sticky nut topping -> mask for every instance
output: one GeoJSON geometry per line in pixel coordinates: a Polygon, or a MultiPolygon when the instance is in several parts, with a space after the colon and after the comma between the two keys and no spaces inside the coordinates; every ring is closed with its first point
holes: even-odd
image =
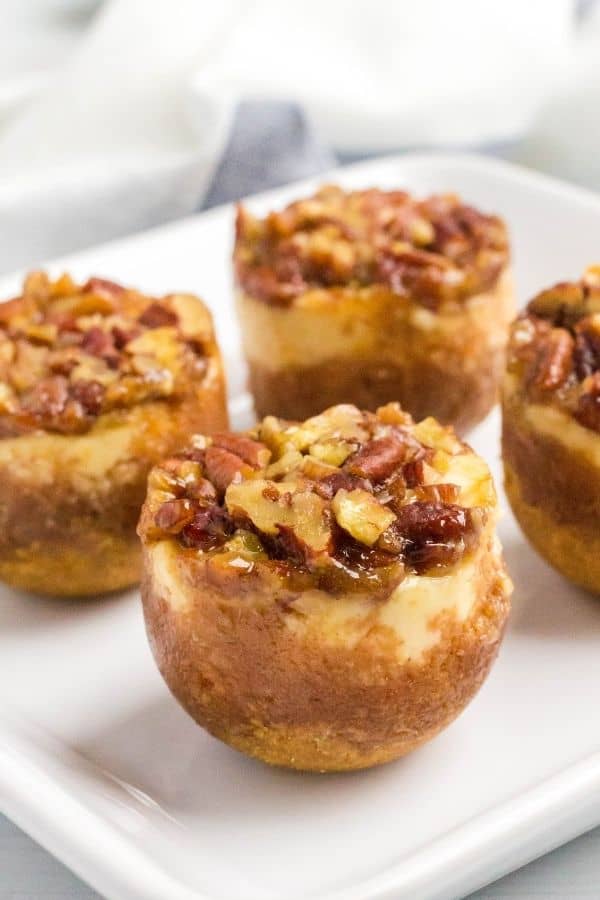
{"type": "Polygon", "coordinates": [[[177,294],[155,300],[104,279],[94,278],[79,286],[66,274],[52,282],[45,273],[37,272],[27,276],[21,296],[0,305],[0,437],[12,437],[39,429],[67,434],[86,432],[101,414],[153,400],[168,400],[176,397],[185,383],[205,377],[212,334],[209,321],[206,328],[206,343],[199,334],[187,335],[179,316],[177,294]]]}
{"type": "Polygon", "coordinates": [[[280,212],[272,212],[263,219],[255,218],[243,206],[238,207],[234,261],[238,286],[250,296],[277,305],[289,305],[299,295],[313,288],[384,286],[399,296],[410,296],[433,310],[446,301],[460,301],[493,287],[509,259],[508,237],[504,223],[498,217],[484,214],[464,204],[454,195],[439,195],[417,200],[406,192],[374,189],[346,192],[336,185],[324,186],[312,197],[292,203],[280,212]]]}
{"type": "Polygon", "coordinates": [[[508,354],[508,371],[517,376],[525,396],[533,403],[555,403],[585,427],[600,433],[600,266],[587,268],[580,282],[560,283],[536,296],[512,326],[508,354]]]}
{"type": "Polygon", "coordinates": [[[396,404],[389,404],[373,414],[347,404],[334,407],[300,424],[269,416],[248,433],[196,437],[194,446],[154,468],[149,479],[149,496],[139,529],[145,542],[174,538],[184,547],[210,556],[213,562],[234,566],[245,574],[258,565],[275,567],[278,573],[333,592],[364,591],[371,596],[386,597],[408,573],[442,574],[473,550],[495,496],[487,467],[453,433],[430,418],[416,425],[396,404]],[[476,496],[450,480],[455,470],[461,484],[474,463],[481,488],[476,496]]]}

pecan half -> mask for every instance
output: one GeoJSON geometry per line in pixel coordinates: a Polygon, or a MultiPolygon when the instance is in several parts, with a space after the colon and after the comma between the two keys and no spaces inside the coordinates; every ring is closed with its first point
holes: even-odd
{"type": "Polygon", "coordinates": [[[264,443],[252,439],[243,435],[219,432],[213,435],[212,440],[213,446],[224,449],[235,455],[254,468],[260,468],[267,465],[271,457],[271,452],[264,443]]]}
{"type": "Polygon", "coordinates": [[[555,328],[542,338],[537,349],[537,355],[533,369],[529,377],[529,386],[544,392],[554,391],[566,382],[573,369],[573,362],[574,340],[569,332],[561,328],[555,328]]]}

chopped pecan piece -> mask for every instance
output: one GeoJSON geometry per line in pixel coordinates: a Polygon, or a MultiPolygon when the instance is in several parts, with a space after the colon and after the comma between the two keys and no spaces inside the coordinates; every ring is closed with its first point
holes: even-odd
{"type": "Polygon", "coordinates": [[[29,323],[24,327],[23,332],[28,339],[33,343],[45,344],[51,347],[56,340],[58,331],[56,324],[52,323],[29,323]]]}
{"type": "Polygon", "coordinates": [[[201,477],[191,480],[186,486],[188,495],[195,499],[197,499],[213,503],[217,500],[217,493],[213,484],[206,478],[201,477]]]}
{"type": "Polygon", "coordinates": [[[67,380],[64,376],[56,375],[38,381],[29,393],[23,397],[22,406],[26,411],[41,418],[47,418],[59,416],[64,410],[69,398],[69,385],[67,380]]]}
{"type": "Polygon", "coordinates": [[[539,293],[528,305],[527,310],[535,316],[550,321],[554,327],[567,328],[572,327],[585,312],[584,293],[581,284],[564,282],[557,284],[550,288],[539,293]]]}
{"type": "Polygon", "coordinates": [[[173,378],[170,372],[166,370],[153,371],[146,376],[130,375],[123,376],[117,381],[106,388],[105,397],[105,408],[109,410],[129,407],[137,403],[141,403],[168,397],[172,394],[173,386],[173,378]]]}
{"type": "Polygon", "coordinates": [[[295,520],[293,524],[286,524],[282,523],[277,525],[277,537],[271,540],[285,558],[305,565],[311,568],[315,562],[325,551],[329,552],[331,548],[332,533],[324,508],[319,502],[319,498],[313,495],[299,493],[292,500],[292,504],[295,520]]]}
{"type": "Polygon", "coordinates": [[[91,277],[83,286],[81,290],[84,293],[102,294],[111,297],[117,296],[123,293],[125,289],[119,284],[107,279],[96,277],[91,277]]]}
{"type": "Polygon", "coordinates": [[[73,399],[79,402],[88,415],[95,416],[101,412],[105,389],[99,382],[93,380],[87,381],[74,381],[70,388],[70,393],[73,399]]]}
{"type": "Polygon", "coordinates": [[[412,449],[408,440],[397,432],[393,432],[388,436],[369,441],[348,459],[344,466],[345,470],[351,474],[361,476],[375,482],[381,481],[390,476],[408,457],[412,449]]]}
{"type": "Polygon", "coordinates": [[[184,526],[180,533],[180,538],[185,547],[205,550],[213,548],[221,544],[229,535],[233,533],[234,527],[232,522],[226,511],[221,506],[213,505],[199,508],[191,521],[184,526]]]}
{"type": "Polygon", "coordinates": [[[169,534],[177,534],[183,530],[184,526],[193,520],[198,510],[198,504],[187,498],[169,500],[162,504],[158,510],[155,517],[155,522],[158,528],[169,534]]]}
{"type": "Polygon", "coordinates": [[[255,479],[236,484],[230,484],[226,494],[226,505],[233,518],[247,520],[261,533],[267,535],[277,535],[281,526],[288,526],[293,529],[298,540],[309,546],[311,553],[320,553],[326,550],[331,540],[331,527],[326,512],[326,506],[324,500],[313,493],[300,490],[294,493],[294,485],[255,479]]]}
{"type": "Polygon", "coordinates": [[[112,337],[114,345],[119,351],[124,349],[127,344],[139,337],[140,333],[140,329],[133,325],[126,328],[119,325],[114,325],[111,330],[112,337]]]}
{"type": "Polygon", "coordinates": [[[203,453],[203,458],[206,475],[220,493],[224,493],[230,484],[241,480],[242,476],[247,464],[237,455],[221,447],[209,446],[203,453]]]}
{"type": "Polygon", "coordinates": [[[596,372],[583,382],[583,392],[579,398],[577,408],[575,412],[575,417],[580,424],[595,431],[600,432],[600,372],[596,372]]]}
{"type": "Polygon", "coordinates": [[[575,370],[579,379],[583,380],[599,368],[600,358],[593,341],[588,338],[588,336],[582,333],[578,333],[575,337],[575,345],[573,357],[575,370]]]}
{"type": "Polygon", "coordinates": [[[178,323],[178,317],[175,312],[167,308],[162,304],[158,302],[154,302],[150,304],[138,318],[139,323],[151,329],[168,326],[176,326],[178,323]]]}
{"type": "Polygon", "coordinates": [[[405,506],[397,511],[397,519],[386,532],[386,538],[383,545],[386,549],[393,547],[401,550],[407,563],[419,573],[431,568],[451,565],[460,559],[466,547],[474,537],[474,526],[470,510],[453,504],[426,502],[416,502],[405,506]]]}
{"type": "Polygon", "coordinates": [[[449,483],[440,483],[438,484],[419,485],[416,489],[416,495],[419,500],[428,501],[435,503],[452,504],[456,503],[460,495],[460,491],[457,485],[449,483]]]}
{"type": "Polygon", "coordinates": [[[164,461],[158,466],[151,470],[148,480],[149,487],[154,490],[160,491],[163,496],[167,494],[179,495],[182,491],[182,486],[177,477],[177,466],[178,460],[171,460],[169,459],[164,461]]]}
{"type": "Polygon", "coordinates": [[[84,333],[81,344],[81,348],[85,352],[103,359],[111,366],[116,366],[119,361],[120,355],[115,346],[113,336],[99,327],[95,326],[84,333]]]}
{"type": "Polygon", "coordinates": [[[381,504],[371,493],[358,489],[350,491],[341,488],[335,495],[332,502],[332,509],[338,524],[358,541],[371,547],[395,519],[394,513],[381,504]]]}
{"type": "Polygon", "coordinates": [[[597,316],[585,318],[578,323],[575,329],[575,338],[574,361],[576,371],[579,379],[582,380],[600,369],[600,321],[597,316]]]}
{"type": "Polygon", "coordinates": [[[18,338],[15,342],[15,358],[8,372],[9,380],[17,392],[22,392],[31,389],[37,381],[43,379],[46,373],[49,351],[45,346],[37,346],[18,338]]]}
{"type": "Polygon", "coordinates": [[[48,368],[54,374],[63,375],[67,376],[81,363],[81,355],[78,348],[71,346],[51,351],[48,357],[48,368]]]}
{"type": "Polygon", "coordinates": [[[425,471],[424,467],[425,461],[424,457],[420,457],[405,464],[403,468],[402,473],[405,483],[408,488],[414,488],[423,483],[425,475],[425,471]]]}
{"type": "Polygon", "coordinates": [[[314,488],[315,492],[325,499],[331,499],[336,495],[339,490],[344,489],[347,491],[352,491],[356,489],[361,489],[364,491],[372,492],[372,486],[369,481],[356,475],[340,470],[340,471],[331,473],[316,481],[314,488]]]}
{"type": "Polygon", "coordinates": [[[346,441],[331,439],[330,440],[318,441],[311,445],[309,449],[309,454],[327,465],[338,467],[342,465],[355,449],[356,445],[346,441]]]}
{"type": "Polygon", "coordinates": [[[15,412],[17,408],[15,394],[8,385],[1,381],[0,382],[0,416],[8,415],[15,412]]]}

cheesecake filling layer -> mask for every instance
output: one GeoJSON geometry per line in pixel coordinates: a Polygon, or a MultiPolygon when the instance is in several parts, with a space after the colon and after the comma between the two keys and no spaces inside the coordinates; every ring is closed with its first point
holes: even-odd
{"type": "Polygon", "coordinates": [[[569,451],[579,454],[592,464],[600,469],[600,437],[597,432],[579,423],[568,411],[550,403],[537,403],[529,401],[523,396],[518,378],[514,375],[506,374],[503,391],[506,406],[516,410],[528,426],[538,433],[555,441],[569,451]]]}
{"type": "MultiPolygon", "coordinates": [[[[487,352],[502,351],[505,343],[505,328],[512,314],[513,304],[512,276],[507,268],[493,289],[474,296],[460,304],[450,304],[435,311],[429,310],[409,298],[399,297],[382,287],[314,289],[299,297],[288,307],[269,306],[243,292],[238,293],[237,304],[245,353],[250,363],[272,371],[296,367],[308,367],[334,360],[374,358],[382,364],[402,365],[401,347],[405,347],[410,357],[427,354],[446,353],[454,346],[461,347],[473,332],[485,334],[487,352]],[[490,327],[490,323],[497,323],[498,328],[490,327]]],[[[468,368],[470,355],[467,351],[463,362],[468,368]]]]}
{"type": "MultiPolygon", "coordinates": [[[[493,538],[493,522],[476,552],[443,575],[412,575],[405,578],[386,601],[380,604],[350,597],[334,597],[317,590],[306,590],[291,604],[281,605],[281,619],[283,626],[298,635],[308,637],[315,632],[322,642],[351,649],[365,641],[372,642],[375,648],[380,639],[388,653],[392,636],[393,650],[399,663],[422,661],[426,653],[443,639],[442,624],[447,621],[463,623],[473,614],[482,600],[491,590],[507,597],[511,590],[511,584],[504,570],[500,548],[493,538]]],[[[155,545],[147,557],[153,589],[162,597],[174,614],[186,615],[203,602],[203,593],[211,591],[210,583],[195,585],[193,580],[184,577],[172,542],[165,541],[155,545]]],[[[277,598],[269,595],[267,586],[263,597],[259,584],[255,594],[237,602],[268,604],[277,602],[277,598]]]]}

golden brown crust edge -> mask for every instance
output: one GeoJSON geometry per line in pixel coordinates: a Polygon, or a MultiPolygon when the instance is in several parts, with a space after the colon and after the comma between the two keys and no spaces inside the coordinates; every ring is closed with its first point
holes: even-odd
{"type": "MultiPolygon", "coordinates": [[[[359,326],[369,336],[363,352],[350,344],[347,352],[339,353],[339,338],[334,354],[312,362],[309,351],[300,354],[304,360],[284,365],[275,364],[270,353],[256,353],[257,337],[250,319],[259,303],[266,311],[259,311],[260,341],[275,348],[282,339],[282,321],[288,311],[266,306],[248,297],[253,306],[245,315],[243,295],[238,299],[245,349],[249,367],[249,382],[258,418],[269,413],[292,419],[303,419],[339,402],[349,402],[371,411],[390,401],[397,401],[418,421],[429,415],[465,434],[485,417],[498,400],[498,390],[504,368],[508,325],[514,313],[514,297],[511,272],[507,269],[490,293],[472,298],[463,306],[446,313],[424,311],[417,302],[379,293],[371,313],[368,304],[362,311],[365,320],[359,326]]],[[[322,308],[323,316],[320,347],[326,347],[336,318],[335,303],[356,307],[366,302],[347,290],[343,299],[332,299],[331,308],[322,308]]],[[[320,304],[311,304],[305,313],[314,330],[319,317],[320,304]]],[[[352,330],[351,322],[339,328],[352,330]]]]}
{"type": "Polygon", "coordinates": [[[342,398],[361,408],[373,410],[394,399],[418,421],[431,415],[444,424],[452,424],[459,435],[465,434],[486,417],[498,400],[498,382],[505,360],[502,352],[491,350],[481,354],[481,363],[476,373],[459,369],[452,353],[446,354],[446,362],[411,366],[405,358],[397,365],[384,365],[358,358],[341,358],[311,367],[296,367],[275,373],[257,363],[250,363],[249,384],[254,400],[257,417],[261,418],[271,411],[282,418],[304,419],[314,414],[318,408],[335,405],[342,398]]]}
{"type": "Polygon", "coordinates": [[[460,713],[482,684],[498,651],[510,607],[502,561],[490,550],[482,557],[477,586],[478,601],[466,623],[449,616],[435,622],[440,631],[440,641],[417,662],[399,662],[395,652],[397,637],[386,628],[372,629],[368,636],[352,647],[330,645],[312,630],[300,636],[285,621],[295,613],[275,603],[255,603],[252,596],[219,589],[179,556],[176,566],[176,592],[193,600],[179,608],[168,600],[153,571],[153,547],[144,548],[146,574],[142,589],[146,627],[157,664],[171,691],[190,715],[213,735],[245,753],[273,765],[323,772],[358,769],[380,764],[402,756],[434,736],[460,713]]]}
{"type": "Polygon", "coordinates": [[[579,453],[557,440],[536,430],[525,420],[523,399],[512,393],[503,398],[502,449],[506,492],[514,514],[527,538],[538,552],[558,571],[575,584],[595,593],[600,593],[600,470],[579,453]]]}
{"type": "Polygon", "coordinates": [[[141,573],[141,553],[135,529],[145,494],[148,471],[162,458],[171,453],[195,431],[208,432],[228,427],[221,357],[214,351],[204,382],[191,386],[188,394],[176,402],[152,402],[112,416],[112,427],[102,422],[86,435],[65,437],[43,433],[0,442],[0,579],[16,588],[36,593],[63,596],[88,596],[122,589],[139,581],[141,573]],[[108,468],[94,464],[110,445],[117,446],[108,468]]]}

